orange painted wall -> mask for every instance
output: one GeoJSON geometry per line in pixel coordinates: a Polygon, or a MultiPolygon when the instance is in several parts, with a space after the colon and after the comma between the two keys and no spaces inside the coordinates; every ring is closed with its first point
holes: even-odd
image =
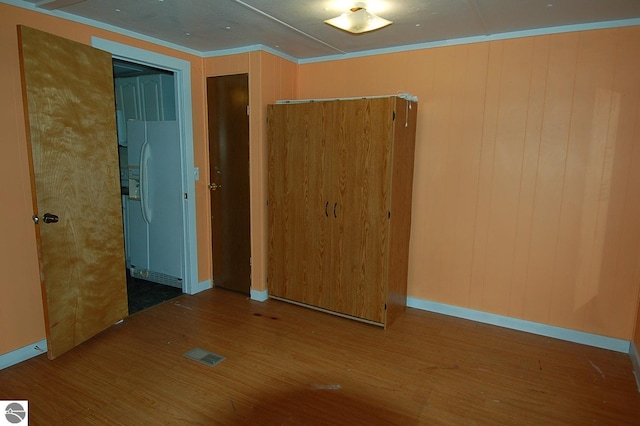
{"type": "MultiPolygon", "coordinates": [[[[409,291],[411,296],[625,339],[634,339],[634,325],[637,321],[640,268],[640,183],[640,81],[636,76],[640,60],[634,54],[640,44],[640,27],[535,37],[457,46],[298,66],[266,52],[203,59],[130,38],[0,3],[0,125],[4,138],[0,146],[0,175],[3,179],[0,208],[0,269],[3,273],[0,290],[6,302],[0,310],[0,355],[45,338],[33,226],[18,61],[16,24],[24,24],[90,45],[91,35],[191,61],[195,166],[206,176],[196,183],[199,281],[211,278],[211,253],[205,80],[206,76],[248,72],[250,77],[253,289],[266,289],[266,143],[264,118],[266,105],[278,99],[360,96],[409,92],[421,98],[416,157],[409,291]]],[[[636,346],[640,346],[640,324],[635,331],[636,346]]]]}
{"type": "Polygon", "coordinates": [[[0,354],[8,351],[43,339],[45,335],[34,228],[31,218],[32,206],[27,152],[25,142],[25,125],[22,112],[22,101],[15,21],[10,15],[7,7],[0,4],[0,58],[0,94],[0,129],[2,129],[2,140],[0,147],[0,231],[2,238],[0,246],[0,269],[2,276],[0,283],[0,292],[4,301],[0,314],[0,354]]]}
{"type": "Polygon", "coordinates": [[[640,57],[635,53],[640,47],[640,26],[524,38],[438,48],[337,61],[300,65],[298,79],[299,98],[346,97],[410,92],[420,98],[415,170],[409,281],[409,296],[628,340],[632,339],[638,311],[640,236],[640,57]]]}
{"type": "MultiPolygon", "coordinates": [[[[0,179],[2,179],[0,203],[0,269],[2,276],[0,283],[0,293],[4,302],[0,311],[0,355],[43,339],[45,335],[34,229],[32,219],[32,206],[22,98],[16,25],[22,24],[89,45],[93,36],[176,57],[191,62],[192,84],[195,165],[202,170],[206,169],[207,160],[204,154],[205,122],[203,70],[203,59],[194,56],[131,38],[0,3],[0,128],[2,132],[2,141],[0,145],[0,179]]],[[[202,215],[206,213],[201,202],[197,203],[198,233],[201,234],[202,215]]],[[[199,266],[199,281],[210,278],[210,272],[199,266]]],[[[201,184],[196,190],[197,200],[207,196],[201,184]]],[[[199,253],[207,252],[200,238],[198,244],[199,253]]]]}
{"type": "MultiPolygon", "coordinates": [[[[266,289],[266,274],[267,212],[265,203],[266,197],[267,154],[265,122],[266,106],[278,99],[290,99],[295,97],[296,79],[296,64],[266,52],[253,52],[241,54],[209,58],[205,59],[205,77],[249,73],[250,111],[250,169],[252,272],[252,290],[262,291],[266,289]]],[[[208,222],[207,227],[209,246],[206,256],[211,259],[211,228],[208,222]]],[[[210,211],[210,202],[208,198],[206,202],[210,211]]],[[[211,260],[207,265],[211,271],[211,260]]]]}

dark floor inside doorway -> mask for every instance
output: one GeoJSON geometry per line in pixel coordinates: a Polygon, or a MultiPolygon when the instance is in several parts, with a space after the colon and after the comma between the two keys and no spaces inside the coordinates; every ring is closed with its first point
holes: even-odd
{"type": "Polygon", "coordinates": [[[182,289],[166,285],[131,277],[127,270],[127,280],[128,302],[129,315],[136,313],[177,297],[182,294],[182,289]]]}

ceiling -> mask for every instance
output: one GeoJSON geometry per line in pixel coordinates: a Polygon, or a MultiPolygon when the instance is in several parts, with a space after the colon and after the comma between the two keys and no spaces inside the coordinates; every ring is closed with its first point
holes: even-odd
{"type": "Polygon", "coordinates": [[[640,0],[373,0],[365,1],[368,10],[394,22],[391,26],[366,34],[352,35],[327,25],[323,21],[337,16],[355,5],[355,1],[334,0],[31,0],[13,0],[12,4],[19,3],[37,10],[87,22],[85,18],[157,39],[205,55],[221,51],[265,47],[299,60],[382,49],[391,49],[409,45],[480,36],[494,36],[504,33],[580,24],[588,24],[624,20],[621,24],[640,24],[640,0]]]}

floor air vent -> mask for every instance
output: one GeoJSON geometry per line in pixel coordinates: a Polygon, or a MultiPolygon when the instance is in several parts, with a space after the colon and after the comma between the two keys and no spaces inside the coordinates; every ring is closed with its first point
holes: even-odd
{"type": "Polygon", "coordinates": [[[182,355],[186,357],[212,367],[218,364],[227,358],[205,350],[200,348],[195,348],[182,355]]]}

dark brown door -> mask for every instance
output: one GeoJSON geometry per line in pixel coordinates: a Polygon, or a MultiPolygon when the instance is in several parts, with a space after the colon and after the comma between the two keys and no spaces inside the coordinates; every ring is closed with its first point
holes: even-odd
{"type": "Polygon", "coordinates": [[[225,76],[207,78],[210,173],[209,186],[210,190],[212,231],[213,274],[214,286],[249,294],[251,285],[250,219],[249,190],[249,157],[248,74],[225,76]]]}
{"type": "Polygon", "coordinates": [[[119,174],[111,54],[90,47],[26,27],[19,27],[19,41],[31,168],[34,214],[39,220],[35,226],[43,293],[48,356],[52,359],[69,350],[127,316],[127,301],[119,174]]]}

